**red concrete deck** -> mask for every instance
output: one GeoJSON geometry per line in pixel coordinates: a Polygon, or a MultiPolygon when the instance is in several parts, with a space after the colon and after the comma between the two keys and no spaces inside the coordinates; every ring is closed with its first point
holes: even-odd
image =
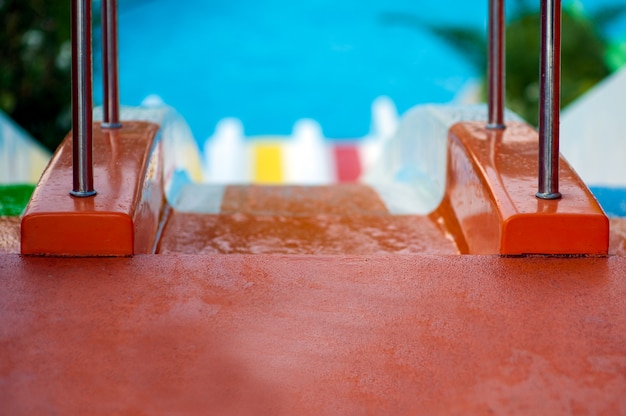
{"type": "Polygon", "coordinates": [[[55,414],[71,415],[260,414],[308,415],[393,414],[626,414],[626,257],[575,259],[413,255],[376,256],[182,255],[138,255],[133,258],[97,259],[32,258],[0,254],[0,413],[10,415],[55,414]]]}

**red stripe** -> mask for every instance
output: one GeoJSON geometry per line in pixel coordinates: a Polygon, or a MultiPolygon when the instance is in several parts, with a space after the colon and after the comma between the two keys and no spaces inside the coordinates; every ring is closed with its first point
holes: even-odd
{"type": "Polygon", "coordinates": [[[358,180],[361,174],[361,164],[357,147],[352,145],[340,145],[334,147],[335,164],[338,182],[354,182],[358,180]]]}

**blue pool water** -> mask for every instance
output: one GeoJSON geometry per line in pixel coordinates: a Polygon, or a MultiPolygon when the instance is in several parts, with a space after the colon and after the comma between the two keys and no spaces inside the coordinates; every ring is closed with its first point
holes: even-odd
{"type": "Polygon", "coordinates": [[[610,217],[626,217],[626,188],[592,186],[591,186],[590,189],[606,213],[610,217]]]}
{"type": "MultiPolygon", "coordinates": [[[[468,82],[479,77],[465,60],[442,41],[421,28],[385,24],[382,18],[385,13],[402,13],[430,22],[458,24],[479,28],[484,26],[487,1],[365,0],[322,0],[301,2],[281,0],[120,0],[119,20],[121,100],[123,104],[138,105],[147,95],[156,94],[182,114],[191,126],[197,141],[201,143],[213,133],[216,123],[224,117],[236,117],[242,120],[246,134],[289,134],[298,118],[312,118],[318,121],[327,137],[358,137],[367,134],[370,124],[370,105],[375,98],[382,95],[391,97],[401,113],[415,104],[428,102],[443,103],[451,101],[468,82]]],[[[615,3],[615,0],[584,1],[590,5],[615,3]]],[[[509,2],[509,10],[517,2],[509,2]]],[[[96,97],[101,95],[97,87],[96,97]]]]}
{"type": "Polygon", "coordinates": [[[136,105],[149,94],[157,94],[184,115],[200,142],[211,134],[218,120],[225,117],[237,117],[242,120],[247,134],[290,133],[296,120],[306,117],[318,120],[329,137],[360,137],[369,131],[370,105],[380,95],[390,95],[402,111],[419,102],[448,102],[473,75],[472,68],[460,57],[431,35],[407,27],[387,26],[380,21],[383,12],[405,12],[431,20],[469,23],[480,26],[484,19],[484,11],[465,2],[455,2],[461,6],[455,15],[447,15],[447,10],[431,2],[392,0],[384,2],[327,0],[308,2],[227,0],[223,1],[188,0],[183,3],[169,0],[120,2],[120,62],[122,103],[136,105]]]}

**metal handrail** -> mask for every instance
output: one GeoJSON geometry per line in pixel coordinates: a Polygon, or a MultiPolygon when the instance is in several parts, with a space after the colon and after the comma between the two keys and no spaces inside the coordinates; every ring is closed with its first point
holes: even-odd
{"type": "Polygon", "coordinates": [[[504,118],[504,82],[505,76],[504,49],[505,41],[504,18],[504,0],[489,0],[489,22],[488,45],[488,121],[487,128],[494,129],[505,129],[504,118]]]}
{"type": "Polygon", "coordinates": [[[539,154],[538,187],[537,198],[546,199],[558,199],[562,197],[559,191],[559,143],[560,109],[561,42],[561,0],[541,0],[541,50],[540,83],[539,134],[539,154]]]}
{"type": "Polygon", "coordinates": [[[76,197],[89,197],[96,194],[93,182],[92,137],[92,113],[93,109],[92,96],[92,50],[91,41],[92,37],[91,22],[91,0],[72,0],[72,28],[71,32],[72,54],[72,128],[73,150],[73,187],[69,194],[76,197]]]}
{"type": "Polygon", "coordinates": [[[102,43],[103,79],[103,117],[102,128],[120,128],[122,125],[119,119],[119,99],[118,76],[117,17],[117,0],[101,0],[102,43]]]}
{"type": "MultiPolygon", "coordinates": [[[[92,32],[92,0],[72,0],[72,129],[73,151],[73,187],[69,194],[76,197],[89,197],[97,194],[94,188],[93,171],[93,152],[92,148],[93,134],[93,123],[92,32]]],[[[101,4],[103,43],[103,117],[102,128],[118,128],[122,126],[119,120],[119,108],[117,46],[117,0],[102,0],[101,4]]]]}
{"type": "MultiPolygon", "coordinates": [[[[561,31],[561,0],[541,0],[541,58],[540,81],[538,191],[535,196],[542,199],[559,199],[561,195],[558,190],[559,170],[560,79],[561,31]]],[[[73,188],[70,194],[77,197],[88,197],[96,194],[93,183],[92,136],[92,91],[91,0],[72,0],[72,121],[73,143],[73,188]]],[[[489,0],[489,62],[488,67],[489,89],[488,120],[487,129],[505,129],[504,118],[504,0],[489,0]]],[[[119,121],[118,67],[117,56],[117,0],[102,0],[104,96],[103,127],[108,128],[122,127],[119,121]]]]}
{"type": "MultiPolygon", "coordinates": [[[[541,0],[541,32],[540,95],[539,120],[539,154],[538,187],[537,198],[546,199],[558,199],[562,197],[559,191],[559,149],[561,46],[561,0],[541,0]]],[[[504,49],[505,42],[504,23],[504,0],[489,0],[488,69],[488,119],[487,128],[494,129],[504,129],[504,80],[505,76],[504,49]]]]}

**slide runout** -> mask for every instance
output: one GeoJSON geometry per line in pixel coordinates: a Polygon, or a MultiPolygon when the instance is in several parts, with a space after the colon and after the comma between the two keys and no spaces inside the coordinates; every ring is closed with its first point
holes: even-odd
{"type": "MultiPolygon", "coordinates": [[[[458,252],[470,254],[493,254],[512,255],[535,254],[562,255],[606,255],[608,251],[608,222],[593,197],[564,160],[562,164],[564,185],[575,196],[567,195],[557,216],[547,216],[518,206],[523,201],[515,191],[519,186],[512,180],[506,185],[502,181],[494,182],[483,175],[483,170],[494,170],[493,166],[484,166],[485,159],[477,159],[475,140],[453,141],[448,147],[448,128],[460,119],[484,119],[485,106],[456,107],[436,106],[423,106],[410,111],[403,119],[395,136],[389,140],[378,163],[366,176],[370,186],[385,205],[388,215],[412,215],[416,217],[429,216],[430,220],[439,225],[442,234],[454,240],[458,252]],[[526,225],[551,230],[551,237],[526,237],[526,225]],[[474,215],[466,206],[488,206],[483,210],[494,215],[474,215]],[[570,200],[586,200],[588,205],[568,205],[570,200]],[[501,204],[512,198],[512,208],[501,204]],[[598,236],[589,242],[586,236],[590,233],[598,236]],[[573,235],[572,230],[583,230],[581,235],[573,235]],[[514,190],[507,194],[507,186],[512,186],[514,190]],[[561,228],[553,227],[554,223],[561,224],[561,228]],[[502,209],[509,209],[509,213],[502,213],[502,209]],[[499,221],[499,215],[507,219],[499,221]]],[[[500,149],[498,167],[520,164],[525,169],[506,173],[519,182],[536,182],[536,132],[524,124],[513,114],[507,112],[507,120],[511,126],[504,134],[504,147],[500,149]],[[509,141],[531,147],[522,151],[524,157],[520,160],[520,151],[506,152],[509,141]]],[[[337,157],[346,149],[345,145],[334,150],[337,157]]],[[[535,202],[532,189],[526,189],[531,201],[535,202]]],[[[470,123],[478,129],[484,122],[470,123]]],[[[212,203],[213,214],[221,215],[212,203]]],[[[349,159],[352,164],[355,159],[351,153],[349,159]]]]}
{"type": "MultiPolygon", "coordinates": [[[[349,199],[323,199],[336,192],[347,192],[340,184],[321,187],[314,193],[315,187],[248,187],[233,200],[233,186],[215,190],[214,195],[223,199],[219,205],[214,201],[211,210],[218,216],[230,216],[235,223],[247,215],[255,216],[253,223],[274,216],[274,228],[286,229],[284,222],[293,218],[303,218],[307,208],[321,201],[336,203],[338,211],[330,214],[323,209],[309,215],[315,222],[331,215],[333,221],[322,221],[324,230],[350,218],[368,219],[361,227],[374,219],[385,218],[380,227],[369,227],[374,234],[381,235],[380,229],[393,230],[400,225],[412,238],[392,247],[391,252],[414,249],[417,241],[421,247],[436,246],[442,241],[452,244],[441,252],[466,252],[472,254],[499,254],[606,255],[608,250],[608,220],[589,191],[566,163],[562,161],[565,195],[575,195],[573,201],[585,200],[582,205],[572,205],[569,196],[557,203],[555,213],[543,205],[543,211],[533,211],[517,200],[521,193],[533,193],[527,190],[520,192],[520,183],[525,183],[536,176],[536,132],[522,123],[512,123],[494,143],[502,148],[495,152],[485,152],[484,122],[468,123],[452,127],[448,152],[448,176],[444,202],[449,203],[448,217],[423,214],[393,212],[387,200],[374,186],[358,184],[345,195],[370,194],[384,205],[385,212],[374,215],[365,211],[357,215],[350,211],[349,199]],[[539,230],[559,223],[565,237],[558,240],[527,236],[525,223],[539,230]],[[412,234],[405,224],[393,224],[396,219],[410,217],[427,228],[433,226],[437,233],[412,234]],[[241,212],[246,201],[265,199],[272,202],[264,207],[264,212],[241,212]],[[487,216],[465,209],[469,205],[485,204],[487,216]],[[505,171],[508,166],[524,166],[516,171],[505,171]],[[574,234],[570,230],[585,230],[585,236],[574,234]],[[588,232],[595,233],[589,244],[588,232]],[[287,205],[292,211],[280,212],[287,205]],[[580,217],[586,226],[578,226],[580,217]],[[528,242],[541,244],[527,247],[528,242]],[[471,189],[481,191],[471,195],[471,189]],[[230,208],[224,211],[226,201],[230,208]]],[[[111,134],[100,131],[96,136],[97,150],[96,173],[114,184],[119,171],[104,172],[105,166],[124,165],[118,156],[128,154],[135,164],[133,175],[121,175],[126,179],[132,176],[135,186],[127,187],[130,197],[115,193],[110,186],[93,199],[109,205],[118,197],[127,202],[124,214],[84,201],[77,204],[73,197],[57,205],[57,209],[71,200],[77,213],[63,207],[60,218],[48,212],[56,204],[41,204],[48,191],[69,179],[71,146],[69,140],[60,148],[36,190],[22,222],[22,253],[49,255],[128,255],[153,251],[162,222],[161,213],[167,211],[162,190],[167,188],[167,176],[159,173],[163,163],[162,136],[167,129],[153,123],[127,122],[125,128],[115,133],[123,135],[132,132],[147,136],[145,141],[111,141],[111,134]],[[102,220],[97,223],[110,231],[116,229],[106,222],[118,217],[124,231],[108,242],[109,248],[82,246],[74,252],[56,248],[47,249],[32,243],[33,230],[42,229],[37,221],[45,217],[54,219],[55,227],[70,219],[68,230],[83,229],[83,221],[93,215],[102,220]],[[124,150],[119,144],[130,142],[142,148],[124,150]],[[133,154],[144,154],[138,159],[133,154]],[[144,235],[141,224],[146,224],[144,235]],[[164,175],[166,182],[159,182],[164,175]]],[[[162,244],[170,235],[167,230],[177,216],[196,215],[200,213],[180,211],[175,203],[158,245],[162,253],[169,250],[162,244]]],[[[280,235],[270,229],[268,234],[278,247],[289,238],[289,233],[280,235]]],[[[333,252],[351,252],[349,246],[333,243],[333,252]]],[[[48,247],[59,247],[58,227],[55,234],[48,247]]],[[[336,239],[349,241],[348,233],[338,233],[336,239]]],[[[320,247],[307,251],[310,247],[298,251],[319,253],[320,247]]],[[[70,232],[68,241],[79,239],[70,232]]],[[[360,248],[355,251],[362,254],[368,252],[360,248]]],[[[270,243],[262,251],[269,252],[270,243]]],[[[306,241],[307,234],[303,233],[302,241],[306,241]]],[[[256,239],[262,230],[257,229],[256,239]]],[[[314,226],[311,222],[303,228],[314,226]]],[[[386,234],[397,236],[394,231],[386,234]]],[[[381,251],[374,247],[373,253],[381,251]]]]}
{"type": "Polygon", "coordinates": [[[422,215],[392,215],[375,190],[364,184],[342,184],[310,186],[281,186],[235,185],[223,187],[212,185],[192,185],[180,195],[190,198],[179,201],[179,206],[186,207],[186,211],[176,210],[172,211],[164,228],[158,249],[158,253],[287,254],[314,255],[375,255],[400,253],[459,254],[455,244],[443,231],[432,218],[422,215]],[[193,206],[193,201],[206,200],[203,195],[211,195],[222,198],[218,211],[215,202],[210,203],[212,212],[207,212],[207,206],[193,206]]]}

